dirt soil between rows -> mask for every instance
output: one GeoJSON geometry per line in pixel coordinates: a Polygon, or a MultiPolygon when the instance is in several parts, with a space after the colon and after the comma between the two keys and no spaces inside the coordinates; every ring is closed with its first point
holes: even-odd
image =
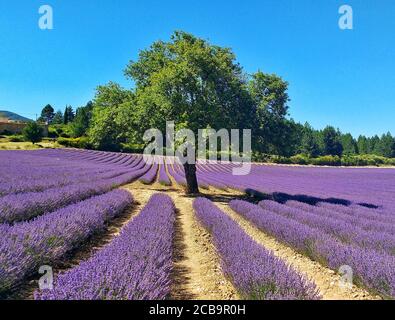
{"type": "Polygon", "coordinates": [[[166,187],[159,184],[147,185],[137,182],[124,187],[130,191],[135,199],[140,202],[157,192],[162,192],[168,194],[174,201],[177,211],[177,215],[175,227],[174,248],[174,259],[173,282],[170,299],[179,300],[185,299],[194,300],[233,300],[239,298],[236,290],[227,278],[225,278],[221,270],[220,261],[212,244],[210,235],[200,224],[196,219],[193,210],[192,205],[194,197],[185,196],[180,188],[166,187]]]}

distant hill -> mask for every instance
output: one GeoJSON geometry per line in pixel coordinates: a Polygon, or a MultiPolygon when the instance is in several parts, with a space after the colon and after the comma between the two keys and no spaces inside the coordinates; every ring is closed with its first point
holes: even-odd
{"type": "Polygon", "coordinates": [[[0,111],[0,121],[12,121],[27,122],[31,122],[32,120],[21,116],[15,113],[7,111],[0,111]]]}

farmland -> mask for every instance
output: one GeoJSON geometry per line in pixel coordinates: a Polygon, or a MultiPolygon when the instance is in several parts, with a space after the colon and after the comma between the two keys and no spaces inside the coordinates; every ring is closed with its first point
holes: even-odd
{"type": "Polygon", "coordinates": [[[297,167],[254,164],[248,176],[234,176],[231,171],[237,164],[214,162],[197,162],[197,175],[202,194],[186,196],[182,191],[186,183],[182,165],[172,158],[156,157],[153,164],[146,163],[141,155],[72,149],[47,149],[30,151],[0,151],[0,298],[7,299],[111,300],[168,299],[294,299],[298,300],[335,299],[394,299],[395,292],[395,169],[297,167]],[[54,269],[54,289],[40,290],[38,269],[45,264],[54,269]],[[348,286],[342,286],[341,270],[345,265],[352,270],[353,282],[348,286]]]}

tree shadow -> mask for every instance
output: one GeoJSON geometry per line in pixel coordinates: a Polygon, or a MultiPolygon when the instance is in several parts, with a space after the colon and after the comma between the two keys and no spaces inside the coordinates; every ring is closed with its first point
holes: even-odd
{"type": "Polygon", "coordinates": [[[255,199],[255,201],[268,200],[272,200],[283,204],[289,201],[296,201],[305,203],[311,205],[315,206],[321,203],[327,203],[336,205],[349,206],[355,204],[368,208],[373,209],[377,209],[381,207],[374,204],[366,203],[354,203],[351,201],[344,199],[329,197],[331,198],[320,198],[312,196],[300,194],[293,195],[285,193],[277,192],[272,193],[268,194],[258,191],[254,189],[246,189],[246,194],[255,199]]]}

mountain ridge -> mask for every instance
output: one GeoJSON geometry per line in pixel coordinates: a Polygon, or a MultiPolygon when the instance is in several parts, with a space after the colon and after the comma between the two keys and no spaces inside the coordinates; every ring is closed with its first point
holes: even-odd
{"type": "Polygon", "coordinates": [[[6,121],[12,121],[27,122],[31,122],[32,120],[28,118],[21,116],[20,115],[13,112],[2,110],[0,110],[0,122],[1,120],[6,121]]]}

